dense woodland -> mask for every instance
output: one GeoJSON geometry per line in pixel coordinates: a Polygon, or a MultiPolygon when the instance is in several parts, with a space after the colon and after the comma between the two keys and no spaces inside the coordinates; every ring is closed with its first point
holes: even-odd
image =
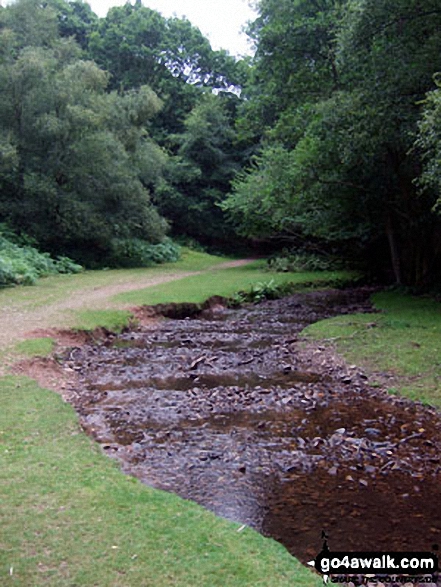
{"type": "Polygon", "coordinates": [[[134,266],[175,259],[179,252],[173,240],[184,237],[219,248],[247,243],[271,248],[286,247],[340,258],[395,283],[424,287],[441,282],[441,9],[436,0],[258,0],[258,17],[247,30],[256,47],[255,58],[235,59],[225,51],[214,51],[198,29],[185,19],[166,18],[138,2],[111,9],[105,18],[98,18],[82,0],[20,0],[0,10],[0,219],[2,230],[55,256],[67,256],[86,266],[134,266]]]}

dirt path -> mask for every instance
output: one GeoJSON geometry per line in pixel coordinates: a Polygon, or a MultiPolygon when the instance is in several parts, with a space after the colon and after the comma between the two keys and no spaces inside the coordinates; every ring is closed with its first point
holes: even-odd
{"type": "Polygon", "coordinates": [[[151,277],[147,277],[141,281],[127,282],[97,287],[87,291],[81,290],[76,292],[68,299],[53,305],[53,311],[67,310],[85,308],[103,308],[103,302],[106,308],[125,308],[130,306],[130,304],[124,304],[111,301],[111,298],[121,293],[142,289],[182,279],[186,277],[197,275],[220,269],[226,269],[236,267],[243,266],[253,261],[255,259],[240,259],[219,264],[203,271],[187,272],[169,272],[159,276],[151,277]]]}
{"type": "Polygon", "coordinates": [[[52,302],[48,301],[43,307],[34,308],[29,306],[13,305],[3,309],[0,315],[0,349],[8,347],[21,339],[26,338],[31,332],[57,326],[64,327],[72,326],[73,316],[69,316],[69,310],[92,309],[122,309],[128,306],[111,300],[118,294],[154,286],[182,279],[187,277],[221,269],[224,269],[246,265],[255,259],[241,259],[215,265],[202,271],[187,272],[177,271],[167,271],[158,276],[146,275],[146,278],[93,287],[87,287],[73,292],[65,299],[52,302]]]}

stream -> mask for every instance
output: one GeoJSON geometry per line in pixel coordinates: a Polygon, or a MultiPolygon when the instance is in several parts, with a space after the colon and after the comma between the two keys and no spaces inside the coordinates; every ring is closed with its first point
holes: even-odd
{"type": "Polygon", "coordinates": [[[104,342],[71,349],[65,356],[64,366],[77,372],[81,383],[74,401],[84,429],[100,443],[107,454],[121,462],[123,470],[150,485],[195,501],[221,516],[248,525],[277,540],[304,563],[315,557],[322,548],[322,530],[327,534],[331,551],[431,551],[434,544],[441,544],[441,417],[435,409],[392,395],[373,385],[356,365],[348,365],[319,344],[302,342],[301,331],[307,325],[327,317],[358,312],[373,312],[369,300],[371,289],[311,291],[234,310],[216,307],[199,314],[172,305],[161,312],[171,317],[156,324],[107,338],[104,342]]]}

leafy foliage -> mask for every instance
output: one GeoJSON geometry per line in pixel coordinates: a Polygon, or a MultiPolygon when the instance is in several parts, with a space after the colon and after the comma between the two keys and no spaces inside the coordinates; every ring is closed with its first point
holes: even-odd
{"type": "MultiPolygon", "coordinates": [[[[155,256],[149,247],[167,250],[166,233],[198,239],[206,246],[236,245],[240,238],[290,243],[311,251],[310,242],[371,267],[384,278],[399,284],[426,286],[440,277],[441,253],[439,119],[441,89],[435,79],[441,68],[441,11],[436,0],[259,0],[259,16],[248,30],[258,48],[254,59],[237,62],[224,51],[213,51],[207,39],[187,19],[167,18],[137,2],[114,8],[100,20],[82,0],[48,0],[41,5],[30,0],[19,0],[0,11],[0,219],[32,235],[44,250],[68,255],[88,265],[150,263],[155,256]]],[[[302,267],[303,258],[291,262],[302,267]]]]}
{"type": "Polygon", "coordinates": [[[293,272],[316,271],[328,271],[337,270],[342,268],[342,262],[339,258],[315,254],[310,252],[293,249],[288,249],[284,248],[280,253],[274,255],[268,259],[268,270],[276,272],[293,272]]]}
{"type": "MultiPolygon", "coordinates": [[[[261,150],[248,170],[236,179],[233,192],[222,206],[239,230],[249,237],[317,239],[364,257],[373,265],[393,275],[396,282],[422,285],[432,280],[441,259],[441,223],[432,211],[436,198],[430,189],[417,196],[415,181],[420,175],[422,162],[419,151],[413,147],[421,112],[420,103],[427,93],[434,90],[433,74],[441,69],[441,11],[436,0],[388,2],[384,0],[321,0],[314,2],[303,0],[259,0],[260,15],[251,30],[258,45],[251,86],[248,90],[250,106],[245,107],[241,124],[252,136],[261,127],[261,150]]],[[[427,164],[433,166],[436,140],[422,122],[419,147],[426,151],[427,164]]],[[[435,94],[429,94],[425,120],[433,119],[435,94]]],[[[423,185],[433,187],[433,168],[426,167],[423,185]]]]}
{"type": "Polygon", "coordinates": [[[435,78],[437,88],[428,94],[426,99],[423,104],[424,107],[423,114],[418,127],[419,132],[415,144],[416,148],[421,152],[423,163],[423,171],[418,181],[419,186],[423,189],[434,190],[437,196],[437,209],[440,209],[441,199],[441,79],[435,78]]]}
{"type": "Polygon", "coordinates": [[[177,261],[180,256],[180,248],[174,243],[168,239],[161,243],[153,245],[139,239],[115,239],[112,243],[112,248],[109,257],[109,264],[115,267],[147,267],[151,265],[177,261]]]}
{"type": "Polygon", "coordinates": [[[41,253],[35,248],[29,245],[21,245],[16,243],[20,241],[5,225],[0,225],[0,286],[21,284],[26,285],[31,285],[35,283],[38,278],[52,274],[61,273],[77,273],[83,270],[81,266],[75,263],[70,259],[66,257],[61,257],[54,259],[47,253],[41,253]]]}
{"type": "Polygon", "coordinates": [[[265,300],[272,300],[282,298],[290,295],[302,289],[311,289],[323,287],[329,287],[342,288],[354,285],[361,282],[361,276],[356,273],[348,273],[338,272],[316,273],[313,279],[308,280],[307,275],[313,276],[313,273],[299,272],[300,281],[294,280],[278,283],[273,279],[256,283],[246,290],[240,290],[227,299],[229,307],[237,307],[245,303],[259,303],[265,300]]]}
{"type": "Polygon", "coordinates": [[[243,75],[235,60],[224,51],[213,51],[209,42],[187,19],[166,18],[157,12],[137,3],[133,6],[128,3],[124,7],[113,7],[89,37],[88,54],[103,68],[111,73],[111,87],[125,89],[137,88],[147,84],[164,100],[164,107],[152,125],[152,129],[156,138],[161,142],[167,143],[169,133],[182,132],[184,120],[199,99],[201,88],[208,88],[228,92],[236,88],[243,79],[243,75]]]}
{"type": "Polygon", "coordinates": [[[286,284],[280,285],[276,284],[274,280],[272,279],[266,282],[259,282],[251,286],[251,287],[248,291],[242,290],[236,293],[230,300],[230,306],[234,307],[247,302],[258,303],[266,299],[276,299],[281,296],[281,289],[286,288],[286,284]]]}
{"type": "MultiPolygon", "coordinates": [[[[50,48],[44,35],[39,39],[33,39],[37,45],[23,47],[19,35],[4,28],[1,32],[3,42],[0,67],[1,86],[0,123],[2,130],[1,150],[4,154],[0,184],[0,213],[9,223],[34,236],[43,248],[57,253],[68,254],[90,265],[109,255],[113,240],[136,238],[152,243],[161,243],[167,230],[167,224],[151,203],[147,186],[157,174],[166,157],[148,136],[145,126],[161,107],[161,102],[149,88],[144,87],[125,93],[107,92],[108,75],[92,62],[79,59],[78,47],[69,40],[51,37],[50,48]]],[[[45,10],[33,4],[29,9],[38,19],[45,10]]]]}
{"type": "Polygon", "coordinates": [[[239,168],[238,161],[239,157],[234,145],[235,136],[232,119],[224,102],[217,96],[206,94],[185,119],[185,131],[173,137],[176,147],[176,154],[170,158],[165,169],[165,181],[156,189],[155,202],[162,214],[171,220],[174,231],[179,234],[183,233],[196,238],[206,245],[234,238],[234,232],[227,226],[225,217],[220,206],[226,195],[230,190],[232,181],[239,168]]]}
{"type": "MultiPolygon", "coordinates": [[[[230,188],[230,182],[237,168],[232,117],[238,98],[231,93],[243,77],[243,71],[225,51],[213,51],[207,39],[185,19],[168,19],[138,3],[111,9],[105,19],[98,19],[83,1],[50,0],[42,4],[27,0],[19,0],[0,12],[0,218],[33,236],[43,248],[57,254],[67,254],[90,266],[112,263],[150,262],[151,253],[145,247],[162,244],[170,226],[162,214],[172,221],[174,233],[206,238],[230,239],[232,234],[224,229],[225,218],[218,205],[230,188]],[[204,94],[204,88],[215,89],[222,95],[204,94]]],[[[177,256],[169,251],[164,258],[177,256]]]]}

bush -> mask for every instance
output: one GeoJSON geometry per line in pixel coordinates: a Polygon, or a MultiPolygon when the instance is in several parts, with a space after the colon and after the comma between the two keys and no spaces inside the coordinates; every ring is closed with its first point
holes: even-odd
{"type": "Polygon", "coordinates": [[[169,239],[166,239],[162,242],[158,244],[152,244],[140,239],[133,238],[131,239],[116,239],[112,241],[112,251],[108,260],[110,265],[124,268],[133,267],[146,267],[167,262],[174,262],[178,260],[180,256],[180,250],[179,246],[169,239]]]}
{"type": "Polygon", "coordinates": [[[175,242],[181,247],[185,247],[197,252],[207,253],[207,247],[202,244],[192,237],[184,235],[180,235],[174,238],[175,242]]]}
{"type": "Polygon", "coordinates": [[[355,272],[344,274],[344,272],[337,273],[333,276],[328,274],[326,278],[313,281],[289,282],[278,284],[272,279],[266,282],[260,282],[254,285],[248,291],[242,290],[237,292],[228,299],[228,306],[235,309],[245,303],[258,303],[267,300],[272,300],[282,298],[303,290],[311,290],[326,287],[340,289],[357,286],[365,282],[363,275],[355,272]]]}
{"type": "Polygon", "coordinates": [[[11,232],[9,228],[4,225],[0,225],[0,286],[21,284],[26,285],[31,285],[35,283],[38,278],[52,274],[63,273],[76,273],[83,270],[81,266],[76,264],[65,256],[58,259],[54,259],[47,253],[42,253],[32,246],[17,244],[26,241],[11,232]]]}
{"type": "Polygon", "coordinates": [[[55,264],[56,272],[60,274],[67,274],[78,273],[83,271],[83,267],[72,260],[68,257],[64,256],[56,257],[55,264]]]}
{"type": "Polygon", "coordinates": [[[229,300],[229,305],[232,307],[236,307],[246,302],[257,303],[267,299],[276,299],[285,295],[285,291],[283,285],[277,285],[273,279],[272,279],[267,282],[260,282],[253,285],[249,291],[242,290],[234,294],[229,300]]]}
{"type": "Polygon", "coordinates": [[[316,271],[330,271],[342,269],[342,262],[338,259],[304,251],[294,251],[284,248],[281,252],[275,255],[268,260],[268,270],[276,272],[293,272],[316,271]]]}

